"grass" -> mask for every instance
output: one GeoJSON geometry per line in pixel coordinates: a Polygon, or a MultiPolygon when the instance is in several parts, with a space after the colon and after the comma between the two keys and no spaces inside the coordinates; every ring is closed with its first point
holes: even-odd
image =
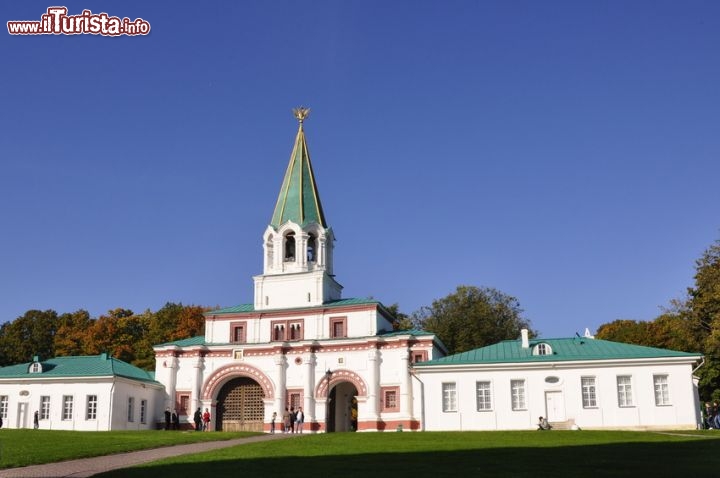
{"type": "Polygon", "coordinates": [[[79,458],[84,458],[166,446],[209,441],[225,440],[255,435],[257,433],[226,433],[222,432],[204,433],[188,431],[138,431],[92,432],[62,431],[16,429],[0,429],[0,469],[47,463],[79,458]]]}
{"type": "Polygon", "coordinates": [[[209,476],[216,478],[284,477],[303,478],[337,476],[345,478],[456,477],[461,476],[526,477],[574,477],[583,476],[606,477],[638,477],[716,476],[720,461],[720,433],[711,432],[667,434],[644,432],[578,431],[529,432],[510,432],[340,433],[324,435],[310,435],[269,442],[253,443],[192,455],[187,455],[97,475],[104,478],[128,477],[137,478],[168,476],[175,478],[209,476]]]}
{"type": "MultiPolygon", "coordinates": [[[[720,465],[720,431],[686,431],[666,434],[647,432],[591,431],[511,432],[343,433],[295,436],[282,440],[246,444],[202,453],[182,456],[96,475],[105,478],[155,478],[159,476],[232,478],[275,477],[312,478],[341,475],[345,478],[375,478],[484,476],[503,477],[638,477],[715,476],[720,465]]],[[[149,431],[139,432],[74,432],[31,430],[0,430],[0,466],[5,468],[177,444],[251,436],[251,433],[208,433],[149,431]]]]}

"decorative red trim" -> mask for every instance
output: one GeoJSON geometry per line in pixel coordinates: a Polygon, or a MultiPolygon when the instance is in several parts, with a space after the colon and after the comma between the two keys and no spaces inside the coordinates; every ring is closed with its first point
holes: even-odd
{"type": "Polygon", "coordinates": [[[336,385],[343,382],[351,382],[358,391],[358,398],[367,396],[367,385],[361,376],[350,370],[341,369],[339,370],[333,370],[331,374],[329,384],[327,378],[323,375],[315,391],[315,398],[326,398],[329,389],[328,384],[331,388],[336,385]]]}
{"type": "Polygon", "coordinates": [[[274,399],[274,392],[272,384],[269,378],[259,369],[253,366],[246,364],[231,364],[220,368],[210,375],[203,386],[202,400],[208,400],[215,396],[218,388],[228,379],[237,376],[244,376],[254,379],[262,388],[266,400],[274,399]]]}

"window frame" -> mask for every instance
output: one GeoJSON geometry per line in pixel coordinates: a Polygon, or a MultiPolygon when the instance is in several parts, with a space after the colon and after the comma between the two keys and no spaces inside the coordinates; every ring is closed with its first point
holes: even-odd
{"type": "Polygon", "coordinates": [[[69,421],[73,420],[74,397],[71,395],[63,395],[62,402],[62,421],[69,421]]]}
{"type": "Polygon", "coordinates": [[[0,395],[0,418],[5,419],[7,419],[8,412],[9,406],[9,396],[7,395],[0,395]]]}
{"type": "Polygon", "coordinates": [[[146,424],[147,422],[147,399],[142,399],[140,402],[140,423],[142,424],[146,424]]]}
{"type": "Polygon", "coordinates": [[[341,338],[348,338],[347,321],[347,316],[339,317],[330,317],[329,322],[329,337],[334,339],[341,338]],[[341,326],[341,333],[336,335],[336,326],[341,326]]]}
{"type": "Polygon", "coordinates": [[[582,407],[585,409],[594,409],[598,408],[597,391],[597,380],[596,376],[581,376],[581,389],[582,407]],[[586,385],[586,381],[592,381],[592,383],[587,383],[586,385]]]}
{"type": "Polygon", "coordinates": [[[653,374],[653,384],[655,401],[655,405],[660,407],[663,406],[668,406],[672,405],[670,398],[669,383],[669,374],[653,374]],[[659,390],[658,385],[661,385],[659,390]],[[662,380],[660,383],[658,379],[662,380]]]}
{"type": "Polygon", "coordinates": [[[441,386],[442,394],[442,413],[457,413],[458,409],[457,390],[457,386],[456,382],[442,382],[441,386]]]}
{"type": "Polygon", "coordinates": [[[490,380],[476,380],[476,410],[479,412],[485,412],[493,410],[492,390],[492,384],[490,380]],[[481,385],[485,386],[486,384],[487,388],[482,388],[482,391],[480,387],[481,385]]]}
{"type": "Polygon", "coordinates": [[[513,379],[510,381],[511,393],[511,407],[512,411],[527,411],[527,402],[526,379],[513,379]]]}
{"type": "Polygon", "coordinates": [[[390,413],[391,412],[400,412],[400,386],[385,386],[381,388],[381,411],[390,413]],[[390,395],[394,397],[392,400],[388,400],[389,396],[390,395]]]}
{"type": "Polygon", "coordinates": [[[47,395],[40,396],[40,401],[38,417],[39,420],[49,420],[50,416],[51,396],[47,395]]]}
{"type": "Polygon", "coordinates": [[[97,418],[98,400],[97,395],[92,394],[86,396],[86,420],[96,420],[97,418]]]}
{"type": "Polygon", "coordinates": [[[617,375],[616,378],[617,391],[618,407],[623,408],[629,408],[634,407],[634,403],[632,389],[632,375],[617,375]],[[622,379],[623,383],[620,383],[622,379]]]}
{"type": "Polygon", "coordinates": [[[243,321],[239,322],[230,322],[230,343],[237,344],[242,344],[247,343],[247,321],[243,321]],[[238,340],[238,331],[240,331],[240,336],[238,340]]]}

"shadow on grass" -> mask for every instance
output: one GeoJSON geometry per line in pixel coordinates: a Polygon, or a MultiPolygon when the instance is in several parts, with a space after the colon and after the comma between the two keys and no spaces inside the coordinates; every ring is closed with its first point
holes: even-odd
{"type": "Polygon", "coordinates": [[[720,441],[708,439],[684,442],[642,443],[622,443],[549,448],[543,447],[513,447],[414,453],[379,453],[305,457],[301,456],[258,458],[243,458],[205,462],[157,465],[123,469],[97,475],[103,478],[155,478],[166,476],[175,478],[207,476],[215,478],[257,478],[277,477],[310,478],[337,476],[345,478],[452,477],[475,476],[510,477],[634,477],[643,476],[662,477],[717,476],[720,459],[720,441]]]}

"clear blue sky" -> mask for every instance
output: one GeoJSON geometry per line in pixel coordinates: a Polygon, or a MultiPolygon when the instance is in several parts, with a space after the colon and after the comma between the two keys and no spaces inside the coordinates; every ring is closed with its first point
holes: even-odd
{"type": "Polygon", "coordinates": [[[301,104],[313,108],[305,129],[326,217],[336,233],[335,271],[347,297],[373,297],[410,313],[464,284],[494,287],[519,299],[525,315],[544,337],[568,336],[619,318],[649,320],[693,283],[694,261],[720,234],[720,2],[710,1],[418,1],[58,2],[75,15],[86,9],[150,22],[150,36],[9,36],[5,21],[38,20],[53,3],[33,1],[0,3],[3,33],[0,39],[0,321],[13,320],[31,308],[70,312],[84,307],[95,317],[115,307],[156,310],[168,301],[223,307],[252,301],[252,276],[262,272],[262,234],[269,221],[298,126],[290,111],[301,104]]]}

